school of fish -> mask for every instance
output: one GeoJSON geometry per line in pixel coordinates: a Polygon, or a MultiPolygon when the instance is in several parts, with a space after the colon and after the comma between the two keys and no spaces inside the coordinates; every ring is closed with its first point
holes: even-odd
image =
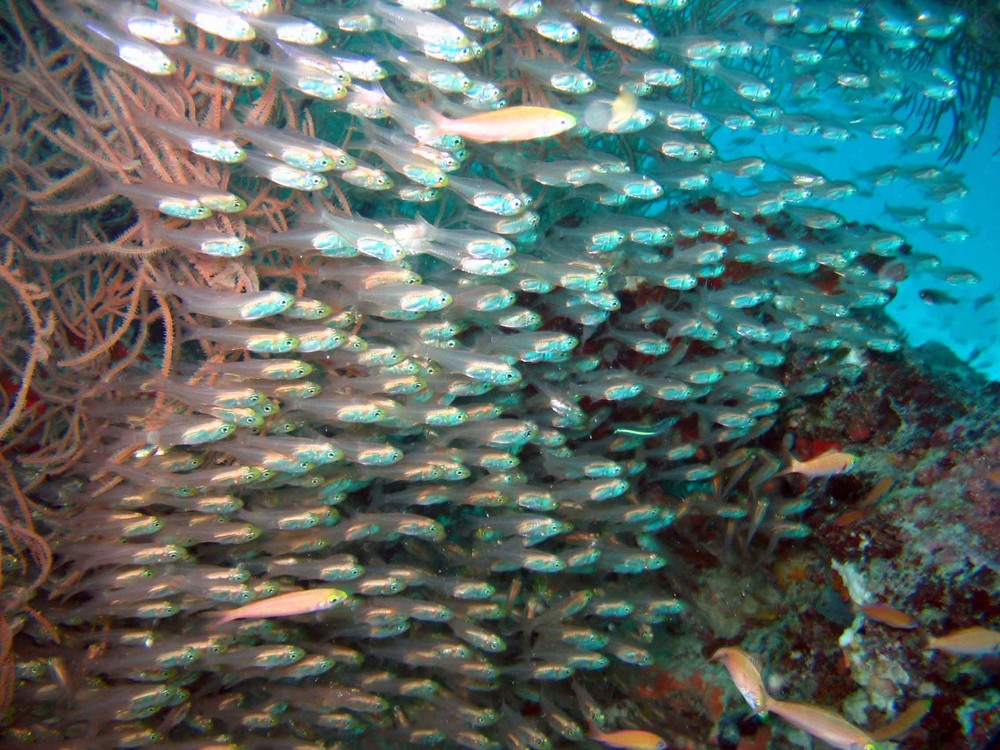
{"type": "MultiPolygon", "coordinates": [[[[14,706],[2,736],[12,746],[192,749],[433,747],[514,750],[585,746],[666,748],[655,729],[607,716],[603,708],[623,699],[689,605],[669,572],[683,524],[719,538],[719,549],[765,560],[778,545],[810,535],[807,487],[863,459],[845,451],[791,459],[774,448],[789,406],[855,380],[870,357],[892,357],[903,343],[882,312],[908,267],[937,268],[940,260],[911,250],[904,236],[839,215],[836,202],[878,179],[871,164],[858,183],[829,180],[808,165],[767,156],[734,158],[712,144],[719,130],[827,140],[879,139],[912,153],[958,152],[977,135],[962,113],[954,49],[968,18],[939,0],[558,0],[365,0],[341,3],[227,0],[11,0],[26,20],[87,61],[91,83],[64,95],[91,114],[95,157],[71,151],[90,174],[24,192],[31,209],[93,242],[91,203],[116,206],[141,228],[125,256],[134,261],[137,309],[162,311],[145,356],[114,370],[86,421],[100,426],[80,464],[42,489],[53,514],[55,571],[43,615],[61,633],[58,644],[32,625],[33,645],[17,663],[14,706]],[[113,127],[130,134],[130,160],[101,152],[113,127]],[[920,124],[954,116],[959,125],[947,145],[920,124]]],[[[769,698],[754,679],[739,684],[754,712],[774,711],[796,726],[828,722],[827,739],[843,729],[832,717],[769,698]]],[[[903,175],[936,201],[961,197],[961,177],[941,166],[903,175]]],[[[48,117],[37,128],[48,146],[21,158],[42,162],[53,144],[69,150],[69,118],[48,117]]],[[[67,249],[61,263],[86,257],[67,249]]]]}

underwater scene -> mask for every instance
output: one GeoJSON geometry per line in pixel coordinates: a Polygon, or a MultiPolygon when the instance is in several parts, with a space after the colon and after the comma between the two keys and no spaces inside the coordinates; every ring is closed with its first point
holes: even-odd
{"type": "Polygon", "coordinates": [[[1000,183],[997,178],[1000,1],[952,0],[0,0],[0,748],[52,750],[383,750],[421,748],[485,750],[997,750],[1000,746],[1000,183]]]}

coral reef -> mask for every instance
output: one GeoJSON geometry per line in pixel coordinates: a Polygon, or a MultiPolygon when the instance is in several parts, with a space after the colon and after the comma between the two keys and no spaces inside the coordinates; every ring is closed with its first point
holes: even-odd
{"type": "MultiPolygon", "coordinates": [[[[919,748],[942,742],[957,747],[985,747],[1000,729],[995,714],[995,674],[989,662],[932,652],[927,637],[978,623],[995,623],[1000,614],[994,598],[998,585],[996,498],[998,384],[986,384],[933,349],[912,351],[891,363],[872,362],[849,392],[833,392],[809,404],[796,417],[809,438],[826,443],[865,424],[865,439],[849,442],[851,449],[867,456],[862,474],[836,477],[809,519],[815,533],[749,580],[732,580],[728,589],[720,589],[716,572],[702,575],[697,588],[729,602],[746,602],[731,618],[744,624],[737,636],[723,635],[764,656],[771,691],[845,709],[848,717],[860,726],[877,727],[923,698],[932,699],[929,713],[899,741],[899,748],[919,748]],[[918,627],[904,630],[859,614],[859,604],[883,603],[910,615],[918,627]]],[[[747,723],[745,707],[730,699],[718,730],[723,745],[755,736],[760,720],[747,723]]],[[[710,676],[724,687],[727,679],[717,672],[710,676]]]]}
{"type": "MultiPolygon", "coordinates": [[[[708,655],[735,642],[766,657],[772,694],[835,705],[860,725],[901,712],[904,699],[933,695],[934,707],[915,733],[983,747],[996,722],[989,679],[977,662],[923,653],[925,635],[996,620],[996,391],[976,401],[913,357],[882,311],[909,268],[942,265],[893,234],[831,211],[857,185],[828,180],[800,160],[720,154],[711,137],[722,128],[837,143],[856,138],[896,139],[909,151],[955,157],[979,138],[973,123],[996,93],[987,13],[978,11],[976,31],[958,5],[667,1],[644,3],[276,3],[271,0],[8,1],[4,4],[3,161],[0,352],[3,591],[0,673],[4,742],[13,747],[389,747],[544,748],[588,744],[588,730],[646,729],[677,747],[789,747],[788,727],[747,717],[708,655]],[[856,613],[866,597],[907,610],[926,630],[886,633],[856,613]],[[954,120],[947,145],[936,141],[939,122],[954,120]]],[[[965,188],[943,164],[906,173],[933,200],[954,200],[965,188]]]]}

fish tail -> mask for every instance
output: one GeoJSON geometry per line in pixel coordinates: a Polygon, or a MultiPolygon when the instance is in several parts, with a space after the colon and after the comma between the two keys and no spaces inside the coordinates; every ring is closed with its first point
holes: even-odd
{"type": "Polygon", "coordinates": [[[233,621],[235,618],[231,616],[231,612],[225,611],[216,611],[203,614],[209,620],[208,625],[211,628],[217,628],[228,623],[233,621]]]}
{"type": "Polygon", "coordinates": [[[442,133],[447,131],[446,126],[450,120],[440,112],[436,110],[427,102],[416,102],[420,111],[429,121],[429,127],[420,129],[415,135],[419,143],[423,144],[442,133]]]}

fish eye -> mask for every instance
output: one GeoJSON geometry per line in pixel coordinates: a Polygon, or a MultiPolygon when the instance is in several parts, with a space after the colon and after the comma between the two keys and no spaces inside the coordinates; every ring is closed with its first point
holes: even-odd
{"type": "Polygon", "coordinates": [[[340,455],[338,451],[330,450],[325,453],[326,458],[331,461],[335,461],[339,459],[340,455]]]}
{"type": "Polygon", "coordinates": [[[346,168],[348,164],[348,159],[344,156],[342,156],[337,159],[337,163],[340,167],[345,168],[346,168]]]}
{"type": "Polygon", "coordinates": [[[417,279],[413,277],[408,277],[405,281],[404,283],[408,285],[414,285],[418,283],[417,279]]]}
{"type": "Polygon", "coordinates": [[[385,183],[385,178],[380,175],[375,178],[375,183],[379,185],[384,185],[385,183]]]}
{"type": "Polygon", "coordinates": [[[294,347],[295,343],[295,339],[292,337],[287,337],[287,338],[283,340],[283,346],[290,347],[294,347]]]}
{"type": "Polygon", "coordinates": [[[307,372],[306,368],[302,367],[297,367],[293,370],[297,377],[301,377],[306,376],[307,372]]]}
{"type": "Polygon", "coordinates": [[[233,425],[227,423],[221,427],[220,426],[220,431],[223,435],[227,435],[233,432],[235,428],[233,425]]]}

